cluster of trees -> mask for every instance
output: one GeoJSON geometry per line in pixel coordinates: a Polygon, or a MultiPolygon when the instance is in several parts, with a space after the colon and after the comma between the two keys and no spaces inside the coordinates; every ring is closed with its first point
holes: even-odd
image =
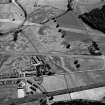
{"type": "Polygon", "coordinates": [[[80,15],[79,16],[80,19],[83,19],[81,20],[92,28],[100,31],[104,33],[105,33],[105,5],[103,5],[101,9],[99,8],[95,8],[93,9],[89,12],[84,13],[80,15]]]}

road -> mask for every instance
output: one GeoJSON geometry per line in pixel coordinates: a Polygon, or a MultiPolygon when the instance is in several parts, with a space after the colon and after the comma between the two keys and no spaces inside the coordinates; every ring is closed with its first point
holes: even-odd
{"type": "MultiPolygon", "coordinates": [[[[62,30],[71,32],[78,33],[85,35],[88,33],[88,35],[96,36],[100,36],[98,35],[105,37],[105,34],[101,33],[98,33],[85,30],[78,29],[74,28],[60,27],[59,28],[59,29],[63,29],[62,30]]],[[[41,25],[36,23],[31,23],[27,22],[23,25],[30,25],[30,26],[34,25],[39,27],[43,25],[41,25]]]]}
{"type": "MultiPolygon", "coordinates": [[[[62,30],[76,33],[80,33],[86,35],[87,32],[88,34],[89,35],[97,36],[101,36],[105,37],[105,34],[101,33],[92,32],[88,30],[88,32],[87,30],[83,30],[74,28],[60,27],[59,28],[59,29],[63,29],[62,30]]],[[[32,26],[41,27],[42,25],[37,23],[33,23],[26,21],[24,24],[24,26],[32,26]]],[[[0,19],[0,22],[9,22],[15,24],[20,24],[21,23],[21,19],[20,21],[11,21],[8,19],[0,19]]]]}
{"type": "Polygon", "coordinates": [[[21,52],[9,51],[7,51],[3,52],[5,51],[0,51],[0,54],[3,54],[13,56],[26,56],[39,55],[49,56],[53,56],[66,57],[76,57],[89,58],[94,58],[92,59],[96,58],[105,59],[105,56],[104,55],[100,56],[96,56],[86,55],[73,55],[67,54],[64,52],[65,53],[61,52],[45,52],[47,53],[41,52],[33,52],[35,51],[31,52],[33,51],[27,52],[23,52],[25,51],[21,52]]]}

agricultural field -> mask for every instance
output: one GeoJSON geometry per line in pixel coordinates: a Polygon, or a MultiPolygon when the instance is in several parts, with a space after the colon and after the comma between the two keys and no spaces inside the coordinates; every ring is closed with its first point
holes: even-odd
{"type": "MultiPolygon", "coordinates": [[[[41,105],[40,101],[44,101],[40,97],[40,93],[41,94],[45,93],[54,96],[54,100],[56,101],[60,99],[64,100],[77,99],[80,97],[84,99],[92,99],[101,101],[104,96],[105,90],[104,88],[105,84],[105,33],[91,27],[84,22],[79,16],[83,14],[91,11],[95,8],[99,9],[104,8],[105,2],[104,0],[10,0],[12,1],[6,0],[1,0],[0,3],[0,100],[7,105],[8,101],[11,105],[15,102],[21,105],[41,105]],[[97,93],[95,98],[92,97],[88,98],[90,91],[91,96],[95,96],[92,94],[96,94],[97,89],[92,91],[92,89],[87,93],[88,89],[100,88],[102,87],[103,92],[97,93]],[[38,94],[39,97],[30,97],[38,94]],[[23,96],[20,95],[19,91],[21,91],[23,96]],[[87,96],[83,97],[83,95],[84,94],[87,96]],[[79,91],[83,91],[82,93],[79,91]]],[[[50,97],[44,96],[45,100],[50,97]]],[[[101,15],[102,20],[104,18],[101,15]]]]}

